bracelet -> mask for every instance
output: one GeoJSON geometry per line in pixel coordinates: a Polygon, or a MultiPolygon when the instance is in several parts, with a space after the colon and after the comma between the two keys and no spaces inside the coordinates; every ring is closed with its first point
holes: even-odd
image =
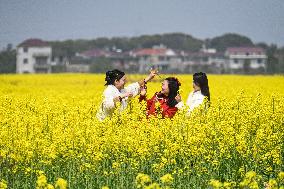
{"type": "Polygon", "coordinates": [[[146,85],[148,83],[144,80],[146,79],[142,80],[144,81],[144,85],[146,85]]]}

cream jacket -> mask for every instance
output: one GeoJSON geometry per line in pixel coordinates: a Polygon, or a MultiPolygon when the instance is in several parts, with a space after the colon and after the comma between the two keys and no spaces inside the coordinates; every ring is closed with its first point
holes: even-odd
{"type": "Polygon", "coordinates": [[[188,112],[189,113],[193,111],[193,109],[201,105],[205,97],[206,96],[202,95],[201,91],[194,91],[190,93],[186,102],[186,105],[189,107],[188,112]]]}
{"type": "MultiPolygon", "coordinates": [[[[133,94],[133,97],[137,96],[140,92],[140,86],[137,82],[129,85],[123,89],[120,90],[120,91],[113,85],[108,85],[106,89],[104,90],[103,95],[103,100],[101,104],[97,114],[97,118],[102,121],[103,120],[107,117],[112,115],[112,114],[117,107],[116,106],[113,100],[115,98],[125,93],[130,92],[133,94]]],[[[120,104],[119,110],[122,111],[125,109],[126,109],[128,102],[130,98],[126,98],[128,97],[124,98],[123,98],[121,103],[120,104]]]]}
{"type": "MultiPolygon", "coordinates": [[[[191,115],[190,114],[194,109],[195,108],[201,105],[205,97],[205,96],[201,94],[201,91],[194,91],[190,93],[187,99],[186,104],[188,107],[189,108],[187,112],[187,115],[191,115]]],[[[178,109],[184,109],[185,107],[183,102],[179,102],[176,106],[178,109]]]]}

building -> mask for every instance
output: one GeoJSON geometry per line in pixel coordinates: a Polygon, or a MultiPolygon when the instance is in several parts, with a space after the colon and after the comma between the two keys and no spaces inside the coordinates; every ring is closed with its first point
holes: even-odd
{"type": "Polygon", "coordinates": [[[139,73],[147,73],[150,69],[151,68],[157,68],[157,69],[166,71],[172,69],[172,66],[175,66],[176,63],[181,61],[181,60],[173,50],[160,45],[161,46],[155,46],[152,48],[148,48],[133,50],[135,51],[130,52],[130,56],[135,57],[138,59],[139,69],[139,73]]]}
{"type": "Polygon", "coordinates": [[[257,47],[230,47],[232,48],[227,48],[225,55],[228,60],[227,64],[230,70],[230,73],[243,73],[241,72],[248,73],[263,73],[266,71],[266,67],[267,57],[265,52],[263,48],[257,47]]]}
{"type": "Polygon", "coordinates": [[[215,49],[210,49],[210,51],[207,51],[201,50],[198,52],[184,52],[180,53],[184,67],[183,68],[184,73],[191,73],[203,71],[203,72],[214,73],[226,73],[227,69],[226,64],[226,60],[224,56],[224,53],[218,52],[217,53],[215,49]]]}
{"type": "Polygon", "coordinates": [[[109,58],[111,54],[107,51],[102,49],[91,49],[89,50],[78,53],[78,51],[75,56],[76,57],[71,58],[69,62],[66,65],[66,72],[71,72],[76,73],[74,72],[82,73],[86,73],[91,71],[90,66],[91,68],[91,64],[100,58],[109,58]]]}
{"type": "Polygon", "coordinates": [[[40,39],[28,39],[21,43],[17,48],[16,73],[50,73],[51,71],[51,64],[52,50],[51,46],[49,46],[47,42],[43,41],[40,39]]]}
{"type": "Polygon", "coordinates": [[[70,71],[71,65],[74,73],[76,69],[74,69],[75,64],[76,64],[78,72],[83,70],[87,71],[87,66],[89,66],[89,71],[92,72],[106,72],[108,68],[109,69],[118,69],[126,71],[129,73],[137,73],[138,69],[138,64],[135,58],[129,55],[129,52],[124,52],[123,53],[121,49],[112,48],[112,50],[106,49],[92,49],[78,53],[76,53],[76,57],[71,60],[69,65],[67,65],[67,71],[70,71]],[[83,69],[79,70],[79,68],[83,69]]]}
{"type": "Polygon", "coordinates": [[[226,60],[223,53],[216,52],[216,49],[202,49],[198,52],[188,52],[176,50],[169,49],[165,47],[160,45],[161,46],[154,46],[153,48],[139,49],[134,51],[129,54],[132,56],[137,57],[139,66],[139,73],[144,73],[152,67],[157,68],[164,73],[192,73],[200,71],[204,71],[210,73],[226,73],[227,68],[226,65],[226,60]]]}

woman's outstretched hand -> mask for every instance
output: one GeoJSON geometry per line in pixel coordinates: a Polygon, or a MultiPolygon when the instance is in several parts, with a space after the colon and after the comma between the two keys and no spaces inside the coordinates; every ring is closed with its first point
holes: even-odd
{"type": "Polygon", "coordinates": [[[133,96],[133,93],[129,92],[127,92],[122,95],[121,96],[122,98],[131,97],[133,96]]]}
{"type": "Polygon", "coordinates": [[[149,75],[145,78],[145,82],[147,82],[151,80],[157,75],[158,75],[158,70],[152,69],[151,68],[149,75]]]}
{"type": "Polygon", "coordinates": [[[157,74],[158,76],[158,70],[152,69],[151,68],[149,76],[152,80],[157,74]]]}
{"type": "Polygon", "coordinates": [[[146,85],[148,81],[152,80],[157,74],[158,76],[158,70],[152,69],[151,69],[149,74],[145,79],[138,82],[140,86],[145,86],[146,85]]]}
{"type": "Polygon", "coordinates": [[[114,98],[113,100],[115,103],[120,101],[121,103],[122,99],[130,97],[134,96],[133,95],[133,93],[129,92],[127,92],[123,94],[114,98]]]}

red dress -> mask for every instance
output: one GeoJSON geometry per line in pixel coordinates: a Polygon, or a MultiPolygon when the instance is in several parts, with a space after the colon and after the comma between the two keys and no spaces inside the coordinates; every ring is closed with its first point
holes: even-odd
{"type": "MultiPolygon", "coordinates": [[[[160,111],[162,115],[163,118],[167,117],[168,118],[172,118],[178,110],[178,108],[176,107],[171,107],[167,104],[168,98],[168,97],[162,94],[160,94],[158,100],[160,106],[160,111]]],[[[150,115],[156,116],[159,111],[159,110],[157,110],[155,103],[157,98],[157,94],[159,93],[155,93],[155,94],[151,99],[147,100],[146,97],[147,96],[142,96],[140,95],[139,99],[140,103],[143,99],[144,100],[147,102],[147,117],[152,116],[150,115]]]]}

